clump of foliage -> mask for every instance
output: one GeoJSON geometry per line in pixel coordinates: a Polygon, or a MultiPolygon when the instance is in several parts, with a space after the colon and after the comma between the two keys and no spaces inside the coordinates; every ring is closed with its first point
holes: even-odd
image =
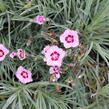
{"type": "Polygon", "coordinates": [[[14,51],[20,48],[24,49],[28,54],[32,54],[33,56],[21,61],[17,58],[12,59],[7,56],[0,64],[0,108],[3,109],[108,109],[109,107],[109,70],[109,0],[0,0],[0,43],[6,46],[10,51],[14,51]],[[63,73],[58,81],[54,82],[50,80],[49,67],[45,64],[43,60],[43,56],[41,52],[44,47],[49,44],[58,45],[63,49],[63,45],[59,41],[60,34],[61,34],[67,29],[76,30],[79,34],[80,43],[79,47],[67,49],[67,55],[63,62],[62,69],[63,73]],[[19,82],[15,75],[16,70],[19,66],[23,66],[27,69],[31,69],[33,80],[33,82],[27,84],[23,84],[19,82]],[[49,20],[42,25],[38,25],[38,24],[32,21],[37,15],[42,15],[49,19],[49,20]]]}

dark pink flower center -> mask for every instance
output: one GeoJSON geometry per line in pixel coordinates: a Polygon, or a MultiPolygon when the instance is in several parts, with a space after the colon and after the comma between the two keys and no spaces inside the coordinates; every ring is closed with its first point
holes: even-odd
{"type": "Polygon", "coordinates": [[[15,53],[12,53],[13,56],[15,56],[15,53]]]}
{"type": "Polygon", "coordinates": [[[56,65],[53,69],[56,74],[58,74],[60,72],[60,68],[57,66],[56,65]]]}
{"type": "Polygon", "coordinates": [[[26,71],[22,71],[21,74],[22,77],[24,78],[28,78],[28,73],[26,71]]]}
{"type": "Polygon", "coordinates": [[[55,51],[52,53],[51,53],[50,57],[51,55],[51,60],[53,61],[57,61],[59,58],[60,54],[57,52],[55,51]]]}
{"type": "Polygon", "coordinates": [[[73,43],[74,41],[74,36],[72,35],[68,35],[65,39],[66,42],[67,40],[67,43],[73,43]]]}
{"type": "Polygon", "coordinates": [[[24,58],[24,53],[21,49],[19,52],[20,52],[19,56],[22,58],[24,58]]]}
{"type": "Polygon", "coordinates": [[[0,50],[0,57],[3,57],[4,53],[4,51],[2,50],[0,50]]]}

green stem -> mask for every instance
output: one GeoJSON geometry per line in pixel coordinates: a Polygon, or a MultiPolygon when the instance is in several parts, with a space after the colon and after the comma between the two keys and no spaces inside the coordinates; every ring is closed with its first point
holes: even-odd
{"type": "Polygon", "coordinates": [[[89,109],[96,105],[96,102],[93,103],[87,106],[81,107],[78,108],[80,109],[89,109]]]}

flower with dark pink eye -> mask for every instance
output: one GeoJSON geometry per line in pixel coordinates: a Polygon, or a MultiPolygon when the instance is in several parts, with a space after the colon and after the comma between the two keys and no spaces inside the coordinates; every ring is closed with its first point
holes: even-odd
{"type": "Polygon", "coordinates": [[[60,36],[60,40],[64,45],[65,48],[75,47],[79,45],[79,39],[78,32],[73,30],[65,30],[65,32],[60,36]]]}
{"type": "Polygon", "coordinates": [[[19,80],[21,82],[25,84],[33,81],[32,78],[32,73],[29,71],[25,69],[21,66],[17,69],[16,76],[19,80]]]}
{"type": "Polygon", "coordinates": [[[0,61],[3,61],[8,53],[9,53],[9,50],[2,44],[0,44],[0,61]]]}
{"type": "Polygon", "coordinates": [[[47,61],[47,65],[52,66],[61,66],[63,59],[66,53],[65,51],[57,46],[53,45],[55,46],[51,46],[47,49],[45,54],[43,55],[45,55],[44,60],[46,63],[47,61]]]}
{"type": "Polygon", "coordinates": [[[55,74],[56,78],[59,79],[60,77],[60,67],[56,66],[52,66],[54,67],[50,67],[49,72],[51,74],[55,74]]]}
{"type": "Polygon", "coordinates": [[[22,49],[18,49],[17,51],[17,55],[20,60],[24,60],[26,57],[25,51],[22,49]]]}

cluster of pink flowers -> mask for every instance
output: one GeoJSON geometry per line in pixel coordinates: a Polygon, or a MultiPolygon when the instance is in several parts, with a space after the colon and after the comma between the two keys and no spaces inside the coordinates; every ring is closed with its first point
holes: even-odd
{"type": "MultiPolygon", "coordinates": [[[[18,49],[16,54],[16,52],[14,52],[10,53],[9,57],[10,56],[12,58],[16,57],[14,56],[19,56],[17,57],[21,60],[24,60],[26,57],[25,51],[22,49],[18,49]]],[[[0,44],[0,61],[3,61],[8,53],[9,53],[9,51],[3,44],[0,44]]]]}
{"type": "MultiPolygon", "coordinates": [[[[21,82],[24,84],[34,81],[32,79],[32,73],[21,66],[19,67],[18,68],[16,72],[16,76],[19,80],[21,82]]],[[[23,49],[18,49],[16,54],[16,52],[12,52],[10,55],[11,58],[14,58],[16,55],[20,60],[24,60],[26,58],[26,54],[24,50],[23,49]]]]}
{"type": "MultiPolygon", "coordinates": [[[[65,52],[62,48],[57,47],[59,46],[54,45],[50,46],[51,45],[46,45],[42,52],[42,53],[44,56],[44,61],[48,64],[46,65],[51,66],[49,72],[51,74],[55,74],[56,78],[59,79],[60,77],[60,68],[62,64],[63,58],[64,58],[66,54],[66,50],[65,52]]],[[[73,30],[65,30],[65,31],[60,37],[60,42],[61,42],[63,43],[65,48],[75,47],[79,45],[79,39],[78,32],[73,30]]]]}
{"type": "MultiPolygon", "coordinates": [[[[21,66],[20,66],[17,71],[16,74],[16,76],[19,80],[20,81],[25,84],[26,83],[33,81],[32,78],[32,73],[29,71],[25,69],[21,66]]],[[[12,52],[9,56],[12,58],[15,58],[13,57],[18,56],[19,59],[22,60],[26,58],[25,51],[21,49],[18,49],[16,54],[16,52],[12,52]]],[[[3,61],[8,53],[9,53],[9,50],[2,44],[0,44],[0,61],[3,61]]]]}
{"type": "MultiPolygon", "coordinates": [[[[67,54],[66,51],[61,48],[57,47],[59,46],[53,45],[48,45],[43,49],[42,53],[44,56],[44,63],[45,61],[47,65],[50,66],[49,72],[50,74],[54,74],[57,79],[61,78],[60,77],[61,68],[63,60],[63,59],[66,55],[67,54]]],[[[79,39],[78,32],[73,30],[65,30],[63,34],[60,35],[60,42],[62,42],[65,48],[69,48],[78,46],[79,44],[79,39]]],[[[32,77],[32,73],[28,70],[27,70],[21,66],[17,69],[15,76],[16,74],[16,76],[19,80],[21,82],[25,84],[33,81],[32,77]]],[[[9,55],[12,59],[13,58],[16,56],[21,60],[24,60],[26,58],[26,54],[24,50],[22,49],[18,49],[17,52],[13,52],[9,55]]],[[[3,61],[8,53],[9,53],[9,51],[4,45],[0,44],[0,61],[3,61]]],[[[47,19],[43,16],[37,16],[35,20],[38,24],[43,24],[46,20],[47,19]]]]}
{"type": "Polygon", "coordinates": [[[47,64],[48,65],[53,67],[50,67],[50,71],[49,69],[50,74],[55,74],[56,78],[59,79],[60,77],[60,67],[62,64],[63,59],[66,54],[66,52],[62,49],[55,45],[52,46],[48,45],[43,49],[42,53],[45,57],[44,56],[44,60],[47,64]]]}
{"type": "Polygon", "coordinates": [[[18,49],[16,54],[16,52],[12,52],[9,56],[12,58],[14,58],[16,55],[20,60],[24,60],[26,58],[26,54],[24,50],[23,49],[18,49]]]}

